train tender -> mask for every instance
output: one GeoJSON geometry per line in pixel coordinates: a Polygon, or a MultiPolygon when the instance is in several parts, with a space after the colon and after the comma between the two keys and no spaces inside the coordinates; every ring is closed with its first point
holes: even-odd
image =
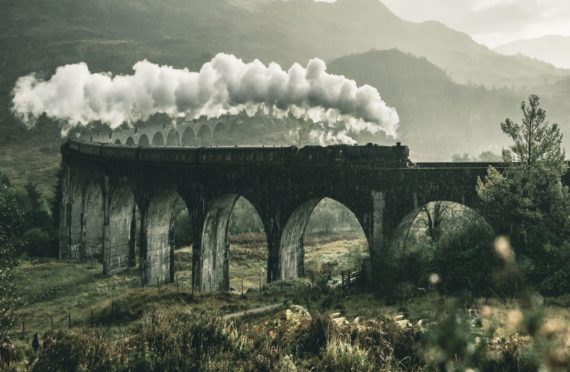
{"type": "Polygon", "coordinates": [[[62,146],[62,151],[76,152],[86,156],[99,158],[103,160],[130,161],[153,163],[179,163],[199,165],[226,166],[287,166],[320,167],[335,166],[381,168],[401,168],[408,167],[412,164],[409,159],[409,148],[398,143],[394,146],[383,146],[372,144],[361,146],[354,145],[306,146],[302,148],[290,147],[204,147],[197,148],[181,147],[132,146],[113,144],[106,144],[94,142],[83,142],[70,140],[62,146]]]}

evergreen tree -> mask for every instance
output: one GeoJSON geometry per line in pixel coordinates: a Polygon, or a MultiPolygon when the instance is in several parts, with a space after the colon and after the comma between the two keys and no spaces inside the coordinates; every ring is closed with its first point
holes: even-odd
{"type": "Polygon", "coordinates": [[[15,320],[14,308],[17,300],[14,288],[14,283],[11,272],[14,262],[15,251],[23,244],[22,239],[22,235],[24,227],[24,216],[19,206],[14,190],[6,178],[0,175],[1,182],[0,183],[0,342],[7,339],[8,332],[14,324],[15,320]]]}
{"type": "Polygon", "coordinates": [[[570,199],[567,187],[562,184],[561,178],[567,170],[564,151],[562,147],[562,135],[557,124],[550,124],[546,119],[546,113],[540,106],[539,96],[531,95],[528,103],[522,102],[523,119],[521,125],[508,119],[501,124],[501,128],[514,142],[510,149],[503,151],[504,161],[512,165],[502,173],[491,167],[484,180],[478,180],[477,189],[482,205],[482,211],[489,223],[495,228],[497,233],[508,235],[520,259],[528,264],[530,276],[537,284],[557,270],[561,262],[566,260],[566,242],[570,237],[570,199]]]}
{"type": "Polygon", "coordinates": [[[557,124],[550,124],[546,119],[546,111],[540,107],[540,101],[539,97],[535,95],[530,95],[528,104],[523,101],[521,105],[521,109],[523,113],[523,120],[521,124],[516,123],[509,119],[500,124],[502,131],[510,137],[514,143],[509,150],[504,151],[504,161],[510,161],[514,160],[520,162],[522,166],[531,167],[538,165],[546,165],[552,170],[556,170],[560,172],[560,176],[566,171],[565,152],[562,147],[562,139],[563,137],[557,124]]]}

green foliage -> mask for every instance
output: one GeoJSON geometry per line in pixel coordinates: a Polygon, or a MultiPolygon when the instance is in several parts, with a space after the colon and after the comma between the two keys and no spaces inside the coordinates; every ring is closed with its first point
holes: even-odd
{"type": "Polygon", "coordinates": [[[425,334],[423,338],[423,345],[424,357],[428,365],[440,371],[461,371],[480,368],[484,365],[485,357],[485,338],[481,337],[475,333],[467,315],[456,303],[442,305],[438,312],[439,316],[436,325],[425,334]]]}
{"type": "Polygon", "coordinates": [[[467,153],[463,153],[465,154],[456,154],[452,155],[452,162],[458,163],[469,162],[473,161],[469,154],[467,153]]]}
{"type": "Polygon", "coordinates": [[[264,228],[260,217],[254,206],[244,198],[239,198],[234,207],[229,223],[229,230],[230,234],[239,234],[257,232],[264,232],[264,228]]]}
{"type": "Polygon", "coordinates": [[[313,316],[304,331],[297,333],[294,343],[296,345],[297,353],[306,353],[314,355],[319,355],[321,351],[327,344],[327,335],[328,321],[320,314],[318,313],[313,316]]]}
{"type": "Polygon", "coordinates": [[[359,347],[358,345],[354,346],[339,340],[334,340],[330,343],[329,343],[323,353],[323,356],[319,365],[319,370],[332,372],[335,371],[348,371],[361,372],[374,370],[372,365],[369,359],[368,352],[359,347]]]}
{"type": "Polygon", "coordinates": [[[478,161],[483,162],[500,162],[503,160],[501,156],[501,155],[495,153],[490,151],[484,151],[480,155],[479,154],[478,161]]]}
{"type": "Polygon", "coordinates": [[[0,366],[10,361],[10,341],[7,334],[15,322],[15,307],[17,303],[17,295],[14,288],[14,282],[12,271],[14,264],[15,251],[23,244],[21,235],[24,223],[23,214],[17,202],[16,195],[7,178],[0,175],[0,287],[0,366]]]}
{"type": "Polygon", "coordinates": [[[541,282],[537,285],[537,289],[543,294],[547,296],[553,296],[570,293],[570,242],[565,241],[560,247],[550,245],[546,245],[544,250],[545,255],[540,259],[543,263],[541,272],[542,278],[541,282]]]}
{"type": "Polygon", "coordinates": [[[502,156],[491,151],[483,151],[479,156],[475,156],[471,157],[468,153],[460,154],[454,154],[452,157],[452,162],[502,162],[503,160],[502,156]]]}
{"type": "Polygon", "coordinates": [[[492,285],[491,278],[496,265],[492,244],[494,237],[494,231],[485,223],[480,221],[476,222],[464,220],[464,224],[459,228],[446,234],[435,247],[433,260],[431,264],[432,272],[437,272],[442,279],[441,288],[444,293],[455,293],[468,292],[474,295],[479,294],[488,294],[492,285]]]}
{"type": "Polygon", "coordinates": [[[166,314],[158,312],[153,312],[146,316],[130,338],[114,342],[100,332],[60,331],[46,335],[47,346],[42,349],[31,369],[33,371],[61,370],[126,371],[159,371],[238,370],[271,370],[278,362],[281,356],[265,344],[261,344],[259,349],[254,349],[256,335],[227,324],[219,317],[200,314],[166,314]]]}
{"type": "Polygon", "coordinates": [[[21,236],[25,228],[25,216],[17,197],[16,190],[7,182],[3,182],[0,186],[0,246],[8,246],[11,248],[19,248],[22,244],[21,236]]]}
{"type": "Polygon", "coordinates": [[[396,293],[399,298],[408,298],[412,296],[415,289],[425,287],[428,277],[433,273],[438,273],[443,281],[441,289],[448,294],[459,294],[463,293],[480,294],[487,294],[491,285],[491,277],[496,264],[493,252],[492,245],[495,235],[492,229],[481,216],[472,210],[454,203],[444,202],[433,202],[424,206],[410,224],[409,229],[400,240],[395,242],[393,249],[396,253],[395,265],[401,274],[400,282],[404,282],[396,293]]]}
{"type": "Polygon", "coordinates": [[[332,199],[325,198],[314,209],[308,222],[306,229],[306,234],[329,234],[334,232],[347,231],[361,231],[361,227],[358,221],[352,212],[344,205],[332,199]]]}
{"type": "Polygon", "coordinates": [[[101,331],[91,331],[83,330],[79,332],[73,331],[62,331],[50,332],[44,335],[42,342],[42,348],[37,359],[30,367],[30,371],[109,371],[116,370],[118,365],[117,355],[113,345],[105,336],[101,331]]]}
{"type": "Polygon", "coordinates": [[[562,147],[562,139],[563,137],[557,124],[550,124],[546,119],[546,111],[540,107],[540,98],[535,95],[530,95],[528,105],[523,101],[521,105],[521,109],[523,113],[523,120],[521,124],[515,123],[510,119],[506,119],[501,125],[502,131],[510,137],[514,143],[511,147],[512,155],[509,151],[505,151],[503,155],[505,161],[514,160],[519,162],[529,167],[539,164],[545,164],[548,168],[559,171],[561,176],[566,171],[565,157],[565,153],[562,147]]]}
{"type": "MultiPolygon", "coordinates": [[[[570,197],[567,187],[562,184],[561,177],[566,171],[564,152],[561,146],[562,136],[557,125],[548,123],[545,111],[539,107],[539,97],[532,95],[529,99],[529,104],[522,103],[523,119],[522,124],[517,124],[508,119],[500,125],[504,131],[515,142],[510,151],[505,151],[505,161],[517,160],[520,164],[514,164],[502,173],[491,167],[484,180],[478,180],[477,191],[482,204],[482,212],[498,233],[508,235],[521,262],[527,261],[528,274],[533,284],[540,285],[541,281],[546,279],[550,284],[544,286],[551,294],[553,289],[551,276],[559,269],[560,259],[564,263],[568,262],[568,247],[566,243],[570,237],[570,197]]],[[[555,274],[560,277],[562,272],[555,274]]]]}
{"type": "Polygon", "coordinates": [[[430,241],[413,237],[406,244],[410,247],[396,257],[395,261],[395,265],[402,274],[400,281],[399,288],[396,292],[399,298],[404,299],[412,297],[417,294],[416,289],[424,287],[428,277],[434,270],[432,263],[434,260],[437,245],[430,241]]]}
{"type": "Polygon", "coordinates": [[[198,370],[207,363],[209,355],[227,351],[232,347],[231,336],[220,318],[197,315],[181,316],[174,318],[156,312],[146,317],[138,332],[138,337],[133,339],[128,347],[133,351],[129,358],[128,363],[131,369],[140,370],[198,370]]]}
{"type": "Polygon", "coordinates": [[[49,252],[52,245],[53,236],[47,231],[41,228],[35,227],[28,230],[24,233],[23,238],[25,242],[24,249],[25,253],[31,256],[36,257],[40,257],[48,255],[47,252],[49,252]]]}
{"type": "Polygon", "coordinates": [[[187,209],[185,205],[181,205],[177,203],[174,214],[174,239],[176,248],[185,247],[191,245],[193,242],[193,233],[191,219],[187,209]]]}
{"type": "Polygon", "coordinates": [[[37,257],[56,256],[54,247],[57,246],[57,232],[56,225],[53,222],[47,203],[38,189],[35,183],[29,181],[24,188],[9,187],[13,200],[21,214],[16,231],[20,242],[15,248],[17,253],[37,257]]]}

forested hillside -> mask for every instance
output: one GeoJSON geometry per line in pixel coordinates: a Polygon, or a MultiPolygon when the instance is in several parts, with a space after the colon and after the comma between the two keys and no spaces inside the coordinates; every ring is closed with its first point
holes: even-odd
{"type": "MultiPolygon", "coordinates": [[[[498,125],[537,84],[545,86],[539,93],[550,95],[558,102],[565,102],[568,72],[528,58],[502,56],[476,43],[468,36],[435,22],[418,24],[402,21],[377,0],[340,0],[332,4],[307,0],[280,1],[274,0],[170,0],[158,2],[149,0],[0,0],[0,143],[12,146],[22,144],[27,146],[14,148],[6,147],[0,155],[3,165],[14,179],[23,178],[21,168],[30,163],[29,156],[39,159],[55,157],[60,139],[54,124],[44,120],[42,125],[29,132],[9,114],[10,94],[17,77],[34,72],[47,77],[60,65],[85,61],[93,71],[129,73],[134,62],[145,59],[158,63],[196,69],[218,52],[229,52],[246,59],[260,58],[264,62],[276,61],[286,66],[296,62],[304,64],[312,57],[321,57],[331,64],[330,70],[376,86],[382,95],[400,113],[402,141],[409,145],[418,159],[449,159],[452,153],[480,151],[482,147],[496,149],[500,147],[498,125]],[[373,50],[388,50],[396,47],[403,52],[366,52],[373,50]],[[464,140],[463,148],[457,149],[457,140],[464,140]],[[28,152],[32,143],[36,152],[28,152]],[[360,56],[341,57],[365,52],[360,56]]],[[[560,121],[570,116],[566,103],[556,108],[551,117],[560,121]]],[[[384,138],[364,138],[361,140],[383,142],[384,138]]],[[[549,97],[544,97],[544,107],[551,108],[549,97]]],[[[44,164],[40,173],[45,169],[51,172],[50,164],[44,164]]]]}

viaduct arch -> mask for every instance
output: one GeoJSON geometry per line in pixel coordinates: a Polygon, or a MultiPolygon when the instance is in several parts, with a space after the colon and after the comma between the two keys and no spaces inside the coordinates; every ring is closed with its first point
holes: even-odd
{"type": "MultiPolygon", "coordinates": [[[[444,200],[459,203],[472,208],[476,205],[476,179],[486,174],[489,163],[421,163],[412,165],[408,160],[409,150],[404,146],[356,146],[251,148],[233,147],[190,148],[186,147],[143,147],[70,141],[62,146],[65,179],[61,203],[60,254],[61,258],[84,259],[91,254],[102,258],[105,274],[120,272],[138,263],[143,284],[173,281],[173,247],[171,236],[175,199],[182,199],[188,210],[192,223],[193,246],[192,261],[193,288],[202,292],[229,290],[228,255],[228,221],[235,204],[240,196],[249,201],[259,214],[267,237],[267,282],[303,276],[303,235],[313,209],[324,198],[331,198],[343,204],[353,213],[362,227],[368,243],[371,258],[390,259],[389,240],[402,220],[413,211],[432,201],[444,200]]],[[[505,165],[497,163],[492,165],[500,169],[505,165]]]]}

